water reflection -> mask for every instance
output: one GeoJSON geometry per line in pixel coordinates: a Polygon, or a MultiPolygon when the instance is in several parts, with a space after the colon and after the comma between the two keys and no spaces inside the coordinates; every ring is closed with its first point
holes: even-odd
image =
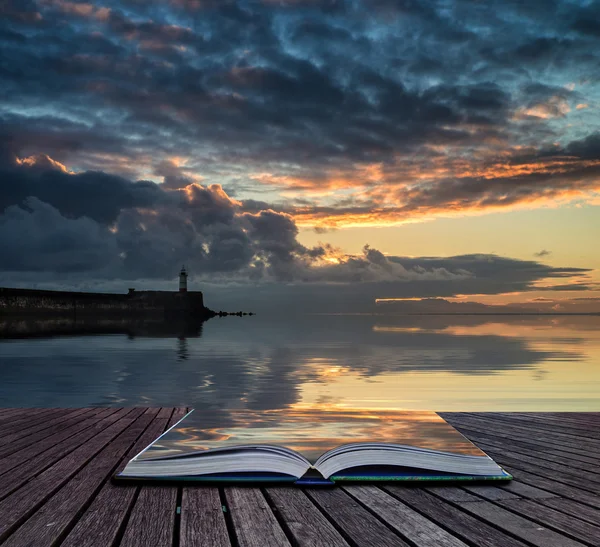
{"type": "Polygon", "coordinates": [[[232,409],[268,410],[347,409],[522,410],[600,410],[600,317],[568,316],[401,316],[300,316],[284,321],[264,317],[216,318],[202,325],[152,323],[80,325],[0,322],[0,329],[8,339],[0,340],[0,402],[1,406],[174,405],[188,406],[224,419],[232,409]]]}
{"type": "Polygon", "coordinates": [[[348,443],[359,442],[384,442],[465,455],[480,456],[485,454],[434,412],[413,412],[391,411],[380,412],[353,410],[312,410],[296,410],[257,411],[239,410],[230,412],[226,424],[212,416],[196,411],[192,412],[183,422],[141,455],[139,459],[171,457],[202,450],[261,444],[284,446],[301,454],[313,463],[327,451],[348,443]]]}

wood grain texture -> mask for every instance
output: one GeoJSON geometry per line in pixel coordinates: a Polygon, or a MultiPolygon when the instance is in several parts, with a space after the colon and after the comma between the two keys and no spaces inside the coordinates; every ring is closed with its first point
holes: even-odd
{"type": "Polygon", "coordinates": [[[110,409],[105,409],[94,416],[91,428],[86,423],[83,430],[73,435],[71,431],[66,439],[62,440],[58,436],[47,444],[48,438],[33,450],[28,451],[24,454],[20,452],[14,454],[0,461],[0,499],[5,497],[33,477],[39,474],[69,453],[78,448],[108,426],[118,420],[121,414],[110,409]]]}
{"type": "Polygon", "coordinates": [[[72,524],[82,508],[87,506],[103,483],[111,475],[112,471],[123,455],[147,427],[153,416],[140,416],[134,414],[133,420],[117,437],[113,439],[57,492],[49,498],[43,506],[21,526],[5,543],[5,547],[17,547],[23,545],[34,545],[38,547],[51,547],[65,532],[72,524]]]}
{"type": "Polygon", "coordinates": [[[177,489],[173,487],[146,486],[141,489],[120,545],[124,547],[170,547],[173,543],[173,535],[176,510],[177,489]]]}
{"type": "Polygon", "coordinates": [[[600,545],[600,526],[591,524],[555,509],[541,505],[533,501],[527,500],[505,500],[499,504],[507,509],[520,515],[526,515],[528,519],[534,520],[547,527],[559,532],[563,532],[568,535],[584,543],[592,545],[600,545]]]}
{"type": "Polygon", "coordinates": [[[179,543],[180,547],[230,547],[231,543],[229,536],[218,489],[211,487],[187,487],[183,489],[181,509],[181,519],[179,543]]]}
{"type": "Polygon", "coordinates": [[[293,537],[295,542],[302,547],[348,547],[348,544],[340,534],[305,494],[293,487],[267,488],[267,496],[281,517],[285,527],[293,537]]]}
{"type": "MultiPolygon", "coordinates": [[[[444,487],[435,490],[436,494],[417,488],[407,488],[391,485],[383,488],[394,496],[417,510],[428,518],[454,533],[469,543],[483,547],[523,547],[525,544],[490,525],[485,523],[461,510],[459,506],[441,501],[450,497],[444,495],[441,500],[437,494],[444,494],[444,487]]],[[[464,503],[473,503],[474,496],[464,503]]]]}
{"type": "MultiPolygon", "coordinates": [[[[116,484],[111,481],[107,481],[95,498],[88,509],[82,514],[80,519],[67,536],[61,545],[68,547],[108,547],[113,545],[129,513],[135,497],[139,491],[139,486],[126,484],[116,484]]],[[[135,455],[163,433],[168,424],[168,420],[155,418],[160,409],[148,409],[145,414],[153,417],[152,421],[133,446],[117,466],[117,470],[121,470],[128,460],[135,455]]]]}
{"type": "Polygon", "coordinates": [[[582,543],[570,539],[561,534],[542,526],[536,522],[525,517],[506,510],[497,505],[486,501],[475,503],[468,503],[460,504],[465,511],[497,527],[507,531],[521,539],[538,547],[580,547],[582,543]]]}
{"type": "Polygon", "coordinates": [[[241,547],[282,547],[291,545],[259,488],[228,487],[224,489],[228,508],[234,525],[237,541],[241,547]]]}
{"type": "Polygon", "coordinates": [[[384,523],[372,514],[341,489],[306,490],[307,495],[314,501],[336,526],[352,543],[361,547],[369,547],[375,545],[383,547],[408,547],[409,544],[383,524],[384,523]]]}
{"type": "Polygon", "coordinates": [[[435,545],[441,547],[465,547],[465,543],[416,511],[379,488],[375,486],[357,486],[345,488],[348,493],[358,500],[373,513],[386,522],[392,528],[414,544],[418,546],[435,545]]]}
{"type": "Polygon", "coordinates": [[[64,485],[91,459],[99,452],[114,438],[132,424],[144,409],[135,410],[127,409],[122,418],[109,426],[89,441],[75,450],[0,502],[0,542],[9,531],[34,512],[49,497],[64,485]]]}
{"type": "Polygon", "coordinates": [[[558,510],[565,514],[570,515],[593,524],[600,524],[600,510],[588,506],[574,501],[556,497],[554,498],[538,500],[538,503],[558,510]]]}
{"type": "MultiPolygon", "coordinates": [[[[173,486],[142,486],[125,529],[122,544],[130,547],[146,545],[168,545],[172,544],[176,517],[178,488],[173,486]],[[147,543],[140,543],[140,539],[147,541],[147,543]],[[139,531],[142,526],[144,528],[143,532],[139,531]]],[[[157,415],[157,420],[165,424],[164,429],[168,429],[179,420],[178,416],[173,417],[173,408],[161,408],[157,415]]],[[[127,463],[124,461],[121,468],[127,463]]]]}

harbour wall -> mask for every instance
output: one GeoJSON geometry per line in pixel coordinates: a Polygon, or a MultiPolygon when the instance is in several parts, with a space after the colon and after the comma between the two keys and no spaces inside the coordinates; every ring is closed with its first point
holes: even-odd
{"type": "Polygon", "coordinates": [[[199,291],[183,292],[157,291],[131,291],[126,294],[97,293],[8,288],[0,288],[0,315],[48,315],[93,316],[102,315],[138,316],[158,315],[169,317],[186,317],[202,319],[212,317],[215,313],[204,306],[203,293],[199,291]]]}

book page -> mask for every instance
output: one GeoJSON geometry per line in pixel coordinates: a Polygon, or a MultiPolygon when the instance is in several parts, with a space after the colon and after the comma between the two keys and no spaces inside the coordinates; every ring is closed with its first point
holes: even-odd
{"type": "Polygon", "coordinates": [[[290,409],[271,411],[252,411],[248,410],[228,411],[225,422],[218,415],[194,411],[136,458],[141,459],[178,456],[203,451],[249,445],[272,445],[284,447],[301,454],[313,464],[324,453],[343,444],[359,442],[378,442],[400,444],[458,454],[480,456],[486,455],[435,413],[430,411],[389,411],[355,410],[290,409]]]}

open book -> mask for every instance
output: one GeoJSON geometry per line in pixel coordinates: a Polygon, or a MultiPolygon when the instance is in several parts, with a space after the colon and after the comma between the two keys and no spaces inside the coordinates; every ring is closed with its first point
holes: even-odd
{"type": "Polygon", "coordinates": [[[121,479],[230,481],[237,482],[293,482],[301,484],[328,484],[339,481],[392,480],[507,480],[512,478],[489,457],[434,412],[317,411],[273,411],[260,413],[248,411],[233,411],[224,419],[229,423],[220,425],[215,418],[192,411],[128,463],[124,470],[115,477],[121,479]]]}

